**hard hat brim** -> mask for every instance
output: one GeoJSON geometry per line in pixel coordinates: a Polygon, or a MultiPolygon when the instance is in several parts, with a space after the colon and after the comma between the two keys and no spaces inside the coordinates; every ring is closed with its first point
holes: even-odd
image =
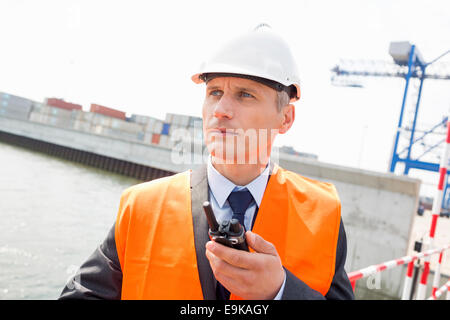
{"type": "MultiPolygon", "coordinates": [[[[209,66],[207,71],[205,70],[202,72],[197,73],[191,76],[191,80],[196,84],[200,84],[204,82],[202,75],[206,73],[222,73],[239,74],[253,76],[261,78],[270,79],[268,80],[276,81],[266,74],[258,73],[240,68],[235,67],[227,65],[217,65],[217,64],[213,66],[209,66]]],[[[300,87],[298,83],[294,82],[281,81],[277,81],[285,86],[295,85],[296,91],[296,95],[290,99],[290,102],[294,102],[299,100],[301,95],[300,91],[300,87]]]]}

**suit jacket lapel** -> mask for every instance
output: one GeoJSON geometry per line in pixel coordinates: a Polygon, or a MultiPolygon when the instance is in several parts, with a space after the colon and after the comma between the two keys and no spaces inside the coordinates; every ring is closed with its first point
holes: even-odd
{"type": "Polygon", "coordinates": [[[203,294],[205,300],[216,300],[216,281],[205,253],[205,243],[210,240],[208,233],[208,224],[202,206],[203,202],[209,199],[206,165],[203,165],[199,168],[192,171],[191,178],[191,207],[193,219],[194,238],[199,276],[203,294]]]}

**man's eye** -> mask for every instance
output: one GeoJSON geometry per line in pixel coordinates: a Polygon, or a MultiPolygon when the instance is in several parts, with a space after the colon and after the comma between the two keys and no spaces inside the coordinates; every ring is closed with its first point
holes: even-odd
{"type": "Polygon", "coordinates": [[[247,98],[251,98],[254,96],[246,92],[241,92],[241,96],[247,98]]]}
{"type": "Polygon", "coordinates": [[[223,93],[219,90],[212,90],[210,93],[210,95],[217,96],[219,96],[223,93]]]}

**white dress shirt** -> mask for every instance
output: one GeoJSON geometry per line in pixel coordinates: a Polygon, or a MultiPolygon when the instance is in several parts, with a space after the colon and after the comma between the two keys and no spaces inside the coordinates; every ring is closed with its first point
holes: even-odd
{"type": "MultiPolygon", "coordinates": [[[[253,196],[254,200],[245,212],[244,223],[246,230],[251,230],[253,219],[257,206],[259,208],[267,185],[270,165],[270,161],[263,172],[251,182],[244,186],[237,186],[221,174],[212,166],[211,157],[209,154],[207,166],[207,177],[208,181],[210,202],[215,216],[219,224],[224,220],[231,219],[233,214],[232,210],[227,200],[227,199],[231,192],[240,190],[247,188],[253,196]]],[[[280,300],[285,287],[286,275],[283,284],[274,300],[280,300]]]]}

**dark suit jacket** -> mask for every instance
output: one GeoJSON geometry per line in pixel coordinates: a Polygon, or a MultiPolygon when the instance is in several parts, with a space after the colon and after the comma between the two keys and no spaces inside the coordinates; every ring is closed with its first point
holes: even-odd
{"type": "MultiPolygon", "coordinates": [[[[72,281],[67,284],[60,295],[60,299],[121,299],[122,273],[116,249],[115,238],[115,226],[113,226],[104,241],[82,265],[72,281]]],[[[216,281],[205,253],[205,243],[209,241],[207,221],[201,204],[209,197],[206,169],[206,165],[192,172],[191,185],[191,197],[194,232],[194,239],[196,250],[199,275],[204,299],[211,300],[216,300],[216,281]]],[[[283,300],[296,300],[313,299],[317,300],[334,299],[354,299],[352,288],[344,268],[346,256],[346,236],[343,223],[341,219],[336,255],[335,274],[329,290],[325,296],[314,290],[286,269],[286,282],[282,297],[283,300]]]]}

